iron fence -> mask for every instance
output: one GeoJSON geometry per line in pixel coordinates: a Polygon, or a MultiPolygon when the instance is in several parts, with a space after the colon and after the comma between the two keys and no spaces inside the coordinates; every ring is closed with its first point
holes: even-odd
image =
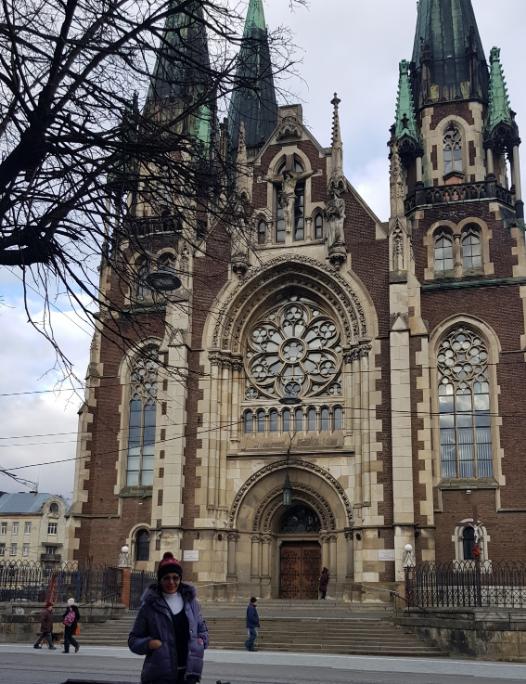
{"type": "Polygon", "coordinates": [[[81,569],[74,563],[64,563],[51,568],[36,562],[0,562],[0,602],[23,600],[40,603],[49,600],[55,603],[64,603],[72,596],[78,604],[84,605],[97,603],[114,604],[120,602],[121,588],[120,572],[117,568],[92,566],[81,569]]]}
{"type": "Polygon", "coordinates": [[[142,596],[146,590],[152,583],[156,582],[157,577],[155,572],[136,571],[132,571],[130,579],[130,599],[129,608],[134,611],[140,607],[142,596]]]}
{"type": "Polygon", "coordinates": [[[526,564],[518,562],[503,562],[471,560],[445,563],[423,563],[413,567],[406,568],[406,598],[408,606],[426,608],[475,608],[480,607],[503,608],[526,608],[526,564]]]}

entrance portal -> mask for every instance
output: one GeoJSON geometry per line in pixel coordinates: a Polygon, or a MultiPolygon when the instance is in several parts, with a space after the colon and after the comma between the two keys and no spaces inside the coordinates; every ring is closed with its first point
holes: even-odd
{"type": "Polygon", "coordinates": [[[316,599],[318,595],[318,582],[321,569],[321,549],[319,544],[315,542],[283,542],[280,549],[280,584],[279,597],[285,599],[316,599]]]}

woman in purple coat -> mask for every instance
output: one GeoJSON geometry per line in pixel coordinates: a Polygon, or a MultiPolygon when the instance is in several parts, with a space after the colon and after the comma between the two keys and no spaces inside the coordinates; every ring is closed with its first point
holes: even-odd
{"type": "Polygon", "coordinates": [[[146,656],[141,675],[141,684],[194,684],[200,681],[203,665],[204,650],[208,645],[208,633],[206,624],[202,617],[195,589],[190,585],[182,582],[182,568],[171,552],[166,552],[159,565],[157,574],[158,580],[157,584],[152,585],[143,597],[143,601],[128,640],[129,649],[137,654],[146,656]]]}

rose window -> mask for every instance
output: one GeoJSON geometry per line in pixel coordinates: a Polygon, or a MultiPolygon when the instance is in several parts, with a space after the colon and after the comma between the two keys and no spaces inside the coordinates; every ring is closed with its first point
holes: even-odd
{"type": "Polygon", "coordinates": [[[342,353],[339,328],[325,311],[313,302],[298,298],[293,298],[286,303],[274,307],[265,318],[254,324],[249,332],[245,357],[247,374],[252,384],[247,391],[253,397],[255,393],[269,397],[281,397],[288,393],[298,396],[311,396],[325,393],[334,395],[341,394],[341,386],[338,381],[342,360],[342,353]]]}

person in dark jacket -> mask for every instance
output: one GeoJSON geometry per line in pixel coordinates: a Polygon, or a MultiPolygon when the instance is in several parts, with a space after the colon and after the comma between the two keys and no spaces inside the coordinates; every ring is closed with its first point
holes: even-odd
{"type": "Polygon", "coordinates": [[[171,552],[166,552],[159,565],[157,573],[158,582],[150,587],[143,597],[143,601],[128,639],[128,644],[131,651],[137,654],[146,656],[141,675],[141,684],[194,684],[200,681],[203,667],[204,651],[208,645],[208,629],[202,616],[194,587],[182,581],[182,568],[171,552]]]}
{"type": "Polygon", "coordinates": [[[319,591],[321,599],[325,599],[327,593],[328,585],[330,577],[328,568],[324,567],[323,566],[319,580],[319,591]]]}
{"type": "Polygon", "coordinates": [[[255,644],[258,634],[257,630],[260,626],[259,616],[257,609],[257,597],[251,597],[247,608],[246,617],[246,625],[248,633],[248,637],[245,643],[245,648],[249,651],[255,651],[255,644]]]}
{"type": "Polygon", "coordinates": [[[47,602],[40,615],[40,633],[33,647],[33,648],[38,649],[42,648],[40,644],[43,640],[47,641],[49,649],[53,650],[57,649],[53,644],[52,632],[53,628],[53,603],[47,602]]]}
{"type": "Polygon", "coordinates": [[[63,615],[64,633],[64,648],[63,653],[69,653],[69,648],[71,644],[74,648],[76,654],[79,650],[79,645],[74,636],[80,619],[80,613],[78,607],[76,606],[74,598],[69,598],[67,602],[67,608],[63,615]]]}

